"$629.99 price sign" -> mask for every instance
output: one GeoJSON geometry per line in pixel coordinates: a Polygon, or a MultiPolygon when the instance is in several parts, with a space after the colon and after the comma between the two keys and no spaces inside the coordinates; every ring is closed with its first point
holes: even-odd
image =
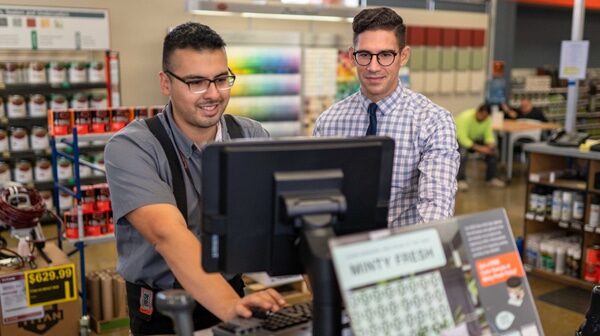
{"type": "Polygon", "coordinates": [[[45,268],[37,270],[32,270],[24,272],[25,278],[27,302],[29,306],[33,306],[72,301],[77,299],[75,268],[74,264],[67,264],[54,267],[45,268]]]}

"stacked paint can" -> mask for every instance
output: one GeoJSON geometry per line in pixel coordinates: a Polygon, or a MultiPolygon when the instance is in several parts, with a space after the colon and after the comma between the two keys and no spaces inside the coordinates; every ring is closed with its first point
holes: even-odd
{"type": "MultiPolygon", "coordinates": [[[[84,230],[84,235],[87,237],[97,236],[114,232],[114,226],[112,218],[112,210],[110,200],[110,195],[107,182],[102,184],[88,185],[81,186],[81,197],[82,219],[84,230]]],[[[77,212],[74,207],[72,210],[65,212],[65,234],[68,238],[75,239],[79,238],[78,223],[78,218],[77,212]]]]}

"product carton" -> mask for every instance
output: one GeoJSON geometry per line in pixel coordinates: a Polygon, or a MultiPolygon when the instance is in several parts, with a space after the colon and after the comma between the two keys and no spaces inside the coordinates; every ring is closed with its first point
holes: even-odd
{"type": "MultiPolygon", "coordinates": [[[[34,336],[39,335],[56,336],[79,335],[79,322],[81,315],[81,304],[79,298],[71,301],[49,304],[42,306],[35,311],[27,311],[17,316],[3,316],[4,309],[0,309],[0,336],[34,336]],[[26,320],[29,316],[36,318],[26,320]]],[[[16,301],[25,299],[24,289],[25,285],[25,272],[32,270],[28,264],[24,268],[18,269],[0,267],[0,308],[4,305],[12,304],[16,301]]],[[[53,262],[49,264],[41,257],[36,257],[35,261],[37,265],[36,270],[40,271],[62,265],[72,264],[63,251],[53,244],[46,242],[45,252],[53,262]]],[[[77,297],[76,290],[74,297],[77,297]]]]}

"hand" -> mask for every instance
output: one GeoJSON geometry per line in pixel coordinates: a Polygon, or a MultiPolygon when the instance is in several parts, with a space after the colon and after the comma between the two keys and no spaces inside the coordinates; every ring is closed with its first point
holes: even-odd
{"type": "Polygon", "coordinates": [[[495,148],[491,146],[485,145],[477,145],[477,144],[473,146],[473,150],[481,154],[488,155],[493,155],[495,152],[495,148]]]}
{"type": "Polygon", "coordinates": [[[501,104],[501,109],[505,114],[508,118],[513,119],[517,119],[518,115],[518,113],[505,103],[501,104]]]}
{"type": "Polygon", "coordinates": [[[495,146],[489,145],[485,145],[487,146],[482,146],[483,150],[483,153],[486,155],[495,155],[496,153],[496,151],[495,146]]]}
{"type": "Polygon", "coordinates": [[[267,289],[246,296],[237,300],[232,307],[229,319],[239,316],[246,318],[250,318],[252,315],[250,308],[254,307],[273,312],[277,311],[286,305],[286,302],[280,294],[273,289],[267,289]]]}

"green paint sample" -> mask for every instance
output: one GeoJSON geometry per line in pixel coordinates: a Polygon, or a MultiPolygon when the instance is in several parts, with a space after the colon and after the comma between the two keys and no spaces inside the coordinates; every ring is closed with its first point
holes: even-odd
{"type": "Polygon", "coordinates": [[[457,53],[456,66],[456,70],[461,71],[463,71],[470,70],[471,62],[471,49],[469,48],[458,48],[457,53]]]}
{"type": "Polygon", "coordinates": [[[455,70],[456,64],[456,57],[457,53],[455,48],[450,47],[444,48],[442,48],[442,57],[441,62],[442,60],[441,68],[442,70],[447,71],[455,70]]]}
{"type": "Polygon", "coordinates": [[[426,50],[426,55],[425,59],[426,59],[425,69],[429,71],[436,71],[440,69],[441,63],[441,48],[439,47],[427,47],[426,50]]]}
{"type": "Polygon", "coordinates": [[[412,47],[410,50],[411,54],[410,55],[408,67],[409,67],[411,71],[420,71],[424,70],[425,60],[425,48],[423,47],[412,47]]]}
{"type": "Polygon", "coordinates": [[[475,48],[477,49],[473,49],[472,53],[471,70],[482,70],[484,67],[484,49],[482,48],[475,48]]]}

